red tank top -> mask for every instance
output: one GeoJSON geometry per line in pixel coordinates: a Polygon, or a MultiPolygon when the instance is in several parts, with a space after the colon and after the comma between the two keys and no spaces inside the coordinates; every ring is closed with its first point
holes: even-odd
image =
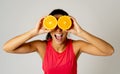
{"type": "Polygon", "coordinates": [[[76,57],[73,51],[72,42],[72,40],[68,40],[67,43],[65,50],[61,53],[56,52],[52,46],[51,41],[52,40],[48,41],[46,49],[46,51],[43,62],[42,67],[43,65],[44,74],[77,74],[77,64],[76,57]]]}

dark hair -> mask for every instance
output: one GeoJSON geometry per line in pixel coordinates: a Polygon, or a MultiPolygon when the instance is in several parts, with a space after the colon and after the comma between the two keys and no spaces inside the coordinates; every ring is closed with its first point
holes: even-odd
{"type": "MultiPolygon", "coordinates": [[[[54,15],[58,14],[65,15],[69,15],[67,12],[62,9],[55,9],[48,15],[54,15]]],[[[48,40],[52,38],[49,32],[46,37],[46,40],[48,40]]]]}
{"type": "Polygon", "coordinates": [[[69,15],[67,12],[62,9],[56,9],[52,11],[49,15],[61,14],[64,15],[69,15]]]}

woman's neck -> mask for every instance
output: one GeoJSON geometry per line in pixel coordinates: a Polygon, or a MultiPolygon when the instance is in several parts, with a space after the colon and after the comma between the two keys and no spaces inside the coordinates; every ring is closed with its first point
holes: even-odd
{"type": "Polygon", "coordinates": [[[59,44],[52,40],[52,46],[55,50],[56,51],[60,53],[63,51],[64,51],[65,48],[67,44],[67,38],[65,41],[59,44]]]}

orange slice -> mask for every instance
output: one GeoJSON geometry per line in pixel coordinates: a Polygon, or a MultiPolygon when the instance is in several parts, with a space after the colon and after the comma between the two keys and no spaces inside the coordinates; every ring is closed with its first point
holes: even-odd
{"type": "Polygon", "coordinates": [[[61,16],[58,20],[58,27],[62,29],[62,30],[66,30],[70,28],[72,24],[72,22],[69,16],[61,16]]]}
{"type": "Polygon", "coordinates": [[[54,16],[50,15],[48,16],[46,16],[43,21],[43,25],[45,28],[50,30],[55,28],[57,25],[57,20],[54,16]]]}

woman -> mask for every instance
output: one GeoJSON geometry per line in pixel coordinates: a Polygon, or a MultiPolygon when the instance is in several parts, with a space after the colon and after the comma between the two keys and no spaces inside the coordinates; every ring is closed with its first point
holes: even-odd
{"type": "MultiPolygon", "coordinates": [[[[55,29],[51,30],[48,30],[43,27],[43,22],[44,18],[40,19],[37,24],[36,27],[25,33],[15,37],[11,39],[4,44],[3,48],[6,52],[13,53],[24,53],[39,52],[37,53],[41,56],[43,64],[43,69],[45,74],[77,74],[77,60],[80,54],[83,53],[87,53],[92,55],[101,56],[109,56],[113,54],[114,50],[112,46],[110,44],[103,40],[87,32],[83,29],[80,27],[75,18],[71,17],[72,23],[72,27],[68,30],[63,30],[58,27],[58,25],[55,29]],[[35,40],[30,42],[26,42],[29,40],[34,37],[38,35],[45,34],[43,33],[48,33],[47,38],[46,40],[35,40]],[[76,40],[68,39],[67,36],[68,33],[71,33],[75,35],[84,39],[86,41],[80,40],[76,40]]],[[[57,20],[58,18],[64,15],[65,15],[69,16],[68,13],[61,9],[54,9],[49,15],[55,16],[57,20]]]]}

